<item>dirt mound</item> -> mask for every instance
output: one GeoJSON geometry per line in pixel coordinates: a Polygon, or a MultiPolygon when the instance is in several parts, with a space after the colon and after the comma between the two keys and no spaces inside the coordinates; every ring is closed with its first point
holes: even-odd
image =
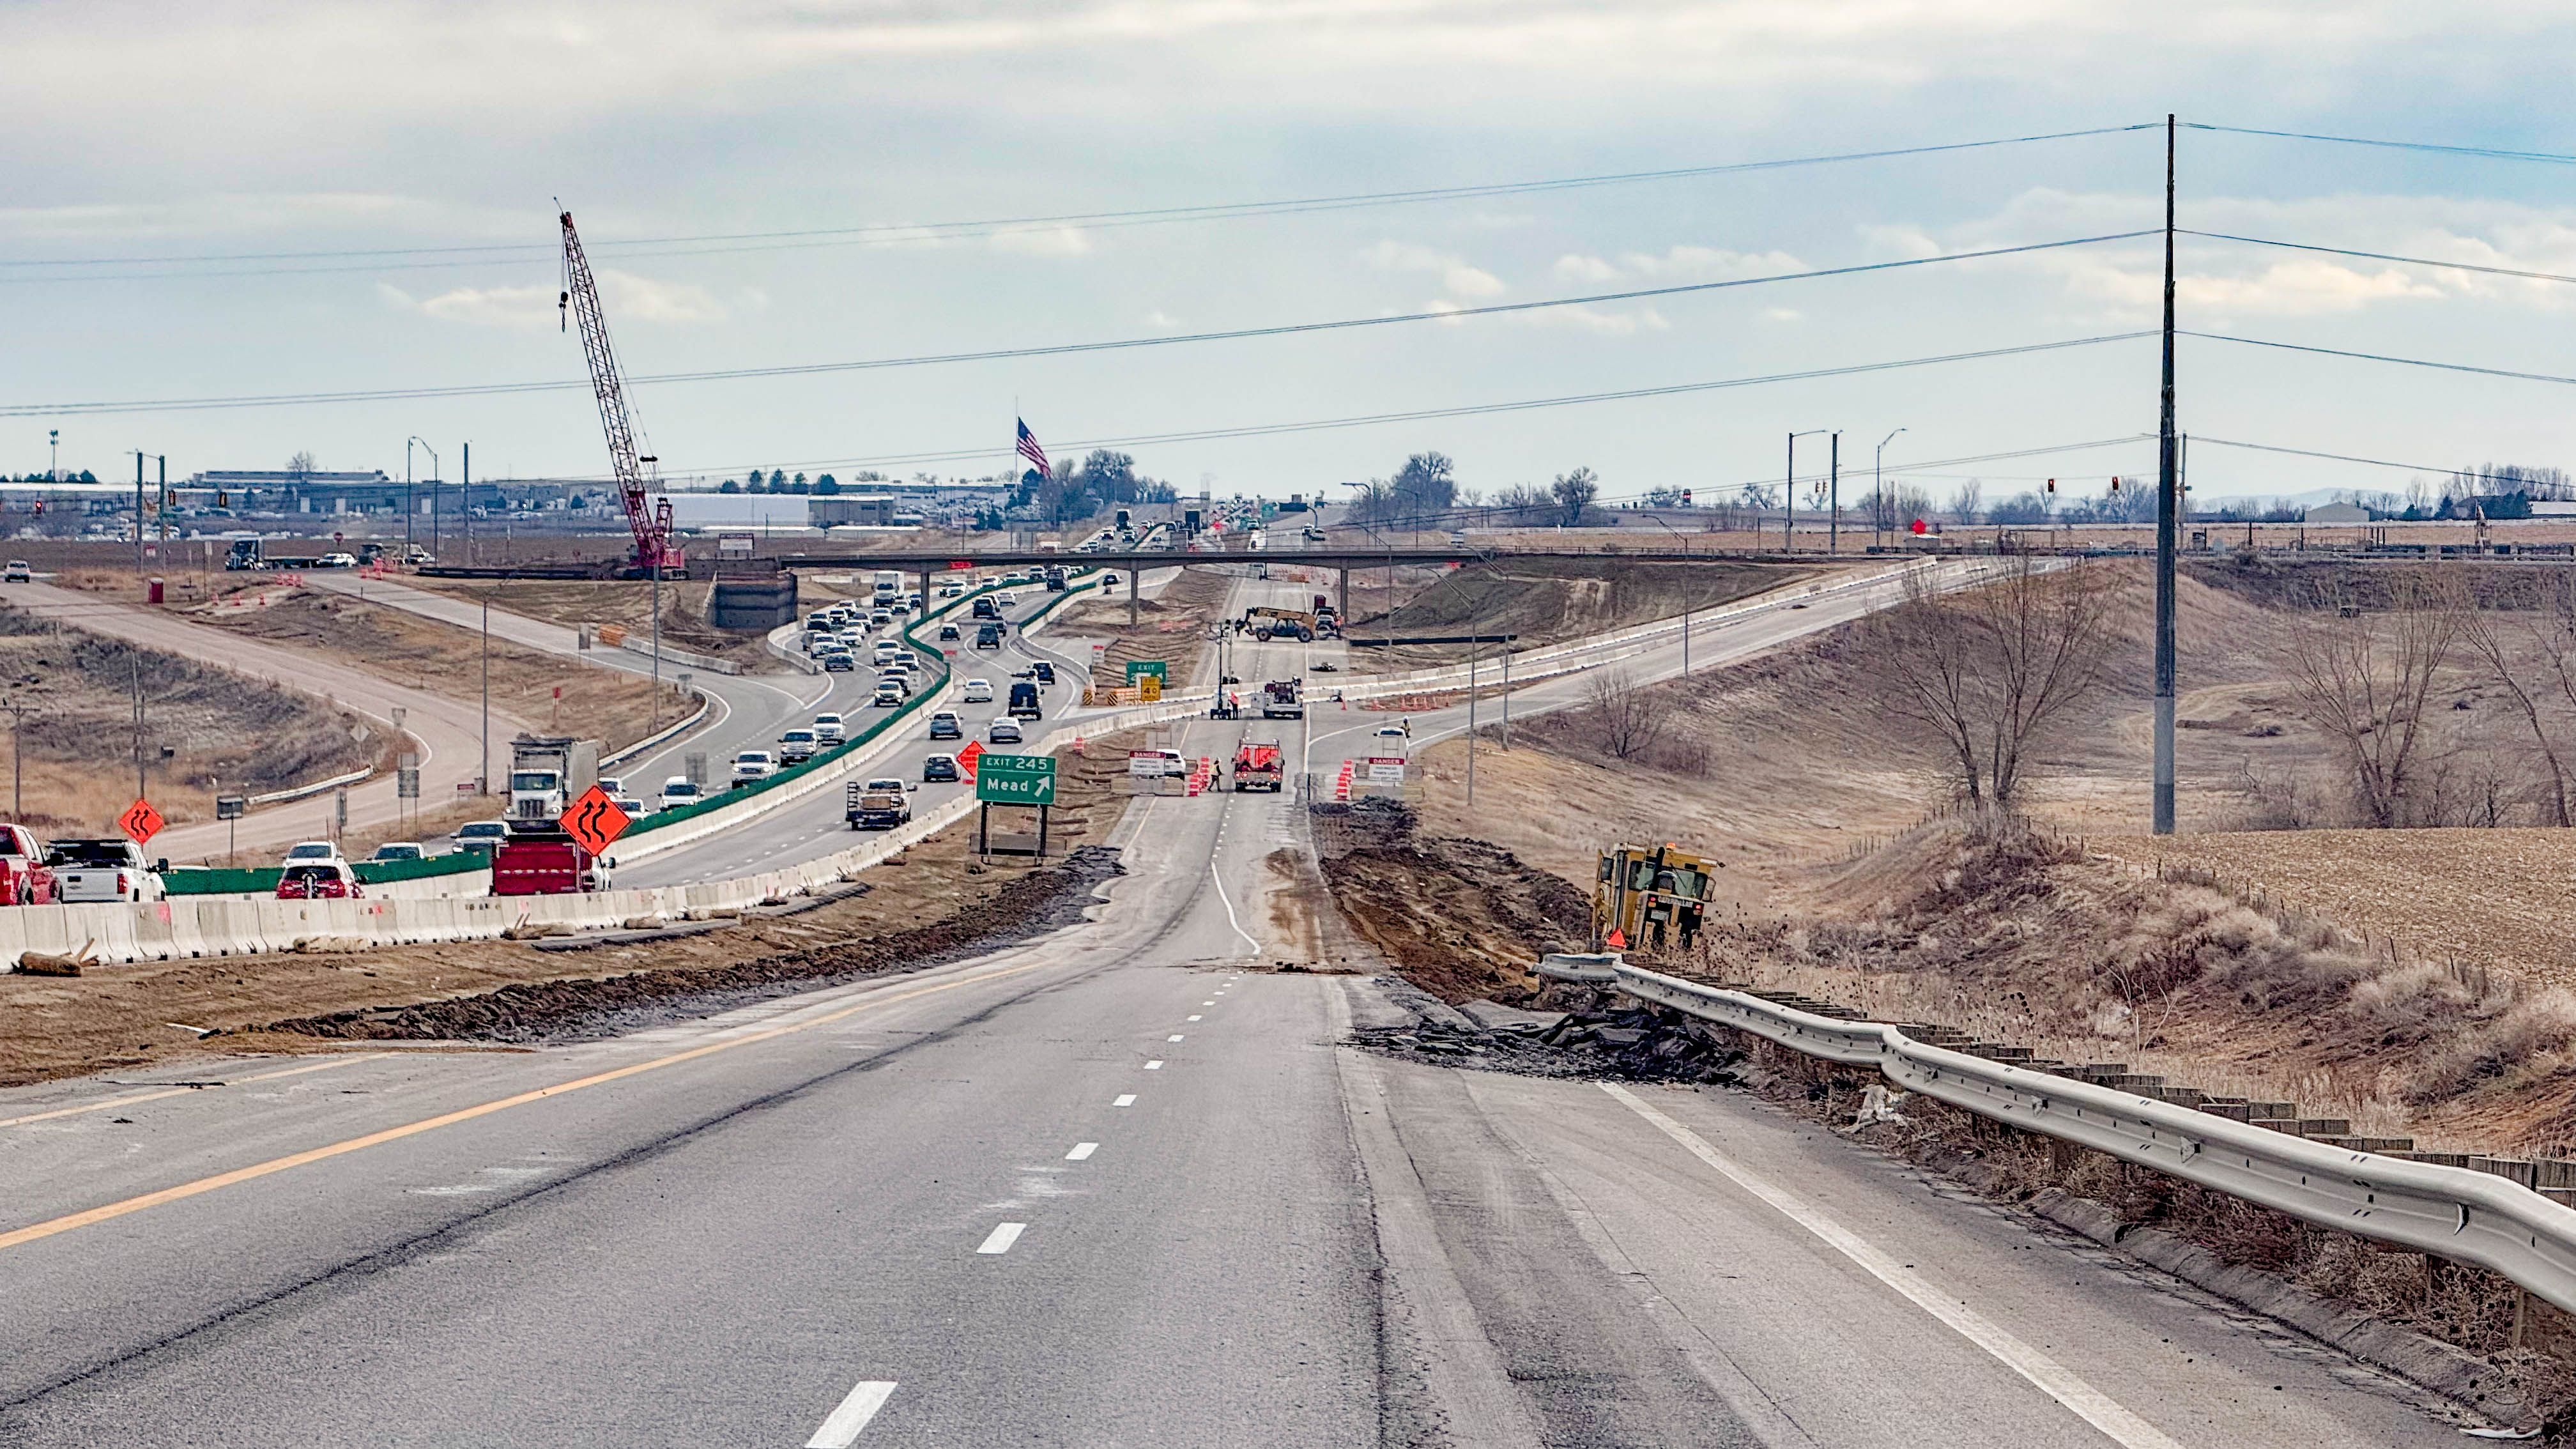
{"type": "Polygon", "coordinates": [[[1563,878],[1527,866],[1508,851],[1482,840],[1417,837],[1406,812],[1328,807],[1318,811],[1319,833],[1333,840],[1321,853],[1321,870],[1344,920],[1407,979],[1446,1001],[1522,999],[1536,988],[1531,968],[1543,952],[1586,939],[1590,926],[1588,900],[1563,878]]]}
{"type": "Polygon", "coordinates": [[[272,1023],[247,1030],[343,1039],[455,1039],[521,1043],[611,1036],[679,1017],[703,1016],[759,1000],[892,971],[918,970],[973,955],[1074,922],[1091,899],[1092,887],[1122,872],[1115,849],[1080,846],[1062,864],[1016,876],[968,916],[953,915],[920,927],[881,936],[853,938],[714,968],[646,971],[619,976],[509,985],[496,991],[388,1010],[342,1013],[272,1023]]]}

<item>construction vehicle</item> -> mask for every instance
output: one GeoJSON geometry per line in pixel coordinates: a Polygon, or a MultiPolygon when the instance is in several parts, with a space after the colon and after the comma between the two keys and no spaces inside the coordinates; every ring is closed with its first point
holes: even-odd
{"type": "Polygon", "coordinates": [[[566,285],[558,307],[579,317],[588,367],[623,507],[633,538],[633,551],[621,573],[627,578],[687,576],[686,557],[673,543],[673,510],[667,495],[656,502],[648,497],[658,479],[647,469],[659,459],[641,454],[610,340],[599,295],[569,211],[560,213],[566,285]]]}
{"type": "Polygon", "coordinates": [[[1300,697],[1301,679],[1270,681],[1262,687],[1262,717],[1266,719],[1290,718],[1304,719],[1304,707],[1300,697]]]}
{"type": "Polygon", "coordinates": [[[507,819],[512,823],[551,827],[571,804],[598,782],[599,741],[561,737],[521,736],[512,741],[512,762],[509,784],[510,802],[507,819]]]}
{"type": "Polygon", "coordinates": [[[1265,643],[1281,635],[1293,636],[1302,642],[1311,642],[1318,637],[1331,637],[1339,631],[1331,620],[1311,612],[1267,606],[1256,606],[1246,610],[1241,626],[1265,643]]]}
{"type": "Polygon", "coordinates": [[[1284,776],[1283,751],[1277,742],[1244,741],[1240,744],[1234,758],[1232,788],[1236,793],[1262,788],[1275,793],[1283,789],[1284,776]]]}
{"type": "Polygon", "coordinates": [[[595,857],[571,836],[549,822],[527,827],[514,824],[493,855],[491,893],[495,896],[583,893],[609,889],[611,861],[595,857]]]}
{"type": "Polygon", "coordinates": [[[264,540],[257,537],[232,539],[224,566],[227,571],[264,571],[277,570],[294,571],[318,567],[320,555],[282,556],[266,553],[264,540]]]}
{"type": "Polygon", "coordinates": [[[1662,950],[1676,933],[1679,947],[1687,950],[1701,927],[1717,862],[1667,843],[1656,847],[1618,846],[1599,855],[1592,914],[1593,950],[1662,950]]]}

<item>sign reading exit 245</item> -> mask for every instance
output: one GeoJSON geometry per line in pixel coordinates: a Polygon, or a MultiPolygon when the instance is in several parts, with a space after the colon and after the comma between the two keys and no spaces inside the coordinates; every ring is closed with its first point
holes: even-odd
{"type": "Polygon", "coordinates": [[[1056,797],[1056,759],[1050,755],[1004,755],[985,752],[976,765],[976,797],[980,802],[1028,805],[1053,805],[1056,797]]]}

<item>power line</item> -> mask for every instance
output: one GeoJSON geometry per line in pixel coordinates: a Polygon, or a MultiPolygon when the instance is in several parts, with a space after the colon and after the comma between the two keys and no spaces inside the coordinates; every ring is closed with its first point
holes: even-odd
{"type": "Polygon", "coordinates": [[[2245,337],[2177,329],[2177,335],[2289,351],[2513,379],[2563,384],[2576,384],[2576,377],[2518,371],[2422,359],[2329,348],[2245,337]]]}
{"type": "MultiPolygon", "coordinates": [[[[1291,335],[1536,311],[1571,306],[1630,301],[1783,282],[1854,275],[2121,241],[2152,234],[2138,231],[1892,261],[1581,296],[1392,315],[1117,340],[852,361],[639,376],[628,379],[634,385],[789,377],[966,362],[1008,360],[1291,335]]],[[[454,397],[474,397],[585,389],[589,383],[569,380],[332,392],[50,404],[0,404],[0,417],[56,416],[209,410],[454,397]]]]}
{"type": "Polygon", "coordinates": [[[2557,164],[2576,164],[2576,155],[2383,139],[2364,138],[2185,122],[2183,128],[2201,131],[2305,140],[2368,147],[2460,155],[2491,159],[2534,161],[2557,164]]]}
{"type": "Polygon", "coordinates": [[[2259,246],[2400,263],[2562,283],[2576,283],[2576,276],[2569,275],[2348,249],[2178,228],[2180,234],[2259,246]]]}
{"type": "MultiPolygon", "coordinates": [[[[1149,225],[1445,201],[1696,178],[1819,165],[1842,164],[2150,130],[2153,123],[2136,124],[1857,152],[1526,181],[1256,201],[912,224],[892,223],[801,230],[683,235],[603,241],[592,248],[602,254],[651,247],[692,247],[696,250],[661,255],[783,249],[780,245],[898,244],[927,239],[970,239],[1031,229],[1149,225]]],[[[63,267],[101,268],[237,261],[278,261],[447,256],[460,259],[407,263],[405,267],[445,267],[502,259],[502,254],[552,256],[550,246],[511,243],[400,248],[218,253],[191,255],[0,260],[0,268],[63,267]]],[[[156,273],[151,276],[226,276],[383,269],[376,267],[320,267],[252,271],[156,273]]]]}
{"type": "Polygon", "coordinates": [[[2243,449],[2346,462],[2417,472],[2429,472],[2456,475],[2460,470],[2456,468],[2413,464],[2335,453],[2239,441],[2193,433],[2193,441],[2243,449]]]}

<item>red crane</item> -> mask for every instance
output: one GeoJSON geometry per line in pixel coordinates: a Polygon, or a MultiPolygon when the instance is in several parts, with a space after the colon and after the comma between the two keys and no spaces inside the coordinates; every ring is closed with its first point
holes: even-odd
{"type": "Polygon", "coordinates": [[[673,512],[668,497],[648,502],[650,478],[645,468],[658,460],[640,455],[596,285],[568,210],[560,214],[566,278],[562,304],[577,315],[582,327],[585,352],[616,479],[635,544],[630,564],[637,574],[686,569],[684,554],[672,544],[673,512]]]}

